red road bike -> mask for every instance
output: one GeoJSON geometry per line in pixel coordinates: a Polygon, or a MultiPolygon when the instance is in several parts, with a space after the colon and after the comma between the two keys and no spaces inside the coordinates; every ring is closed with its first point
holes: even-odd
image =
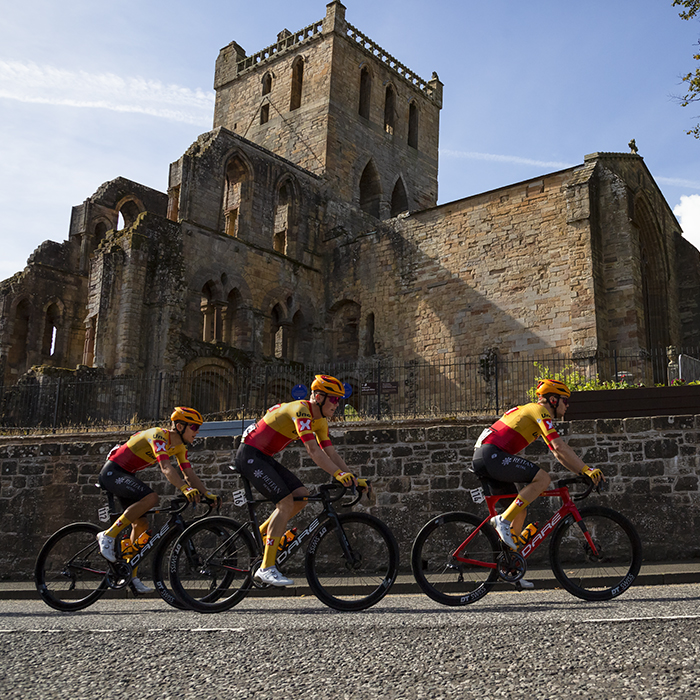
{"type": "Polygon", "coordinates": [[[620,595],[633,584],[640,570],[642,559],[642,544],[632,522],[616,511],[602,506],[590,506],[579,510],[573,502],[589,496],[595,485],[586,476],[560,480],[556,488],[545,492],[543,496],[561,498],[562,506],[517,553],[501,542],[488,520],[496,514],[496,503],[503,499],[513,499],[516,495],[484,495],[484,487],[471,491],[476,503],[486,501],[490,514],[485,518],[464,512],[450,512],[434,517],[421,529],[414,542],[412,550],[412,570],[418,584],[425,594],[437,602],[452,606],[466,605],[479,600],[488,593],[499,580],[514,583],[520,580],[527,571],[527,559],[551,535],[549,558],[554,576],[567,591],[580,598],[593,601],[608,600],[620,595]],[[589,485],[586,491],[572,498],[567,485],[585,482],[589,485]]]}

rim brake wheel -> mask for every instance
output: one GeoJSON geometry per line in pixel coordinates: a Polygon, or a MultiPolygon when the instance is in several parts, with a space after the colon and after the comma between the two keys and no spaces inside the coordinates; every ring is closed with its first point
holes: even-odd
{"type": "Polygon", "coordinates": [[[591,536],[597,551],[593,552],[580,527],[571,516],[567,516],[554,532],[550,547],[550,561],[555,577],[567,591],[582,599],[598,601],[611,599],[625,592],[634,582],[640,570],[642,559],[642,545],[635,528],[626,517],[610,509],[598,506],[580,509],[583,521],[591,536]]]}
{"type": "Polygon", "coordinates": [[[42,548],[38,556],[35,567],[35,584],[44,602],[52,608],[62,611],[75,611],[87,607],[96,601],[107,589],[106,577],[109,565],[100,553],[96,537],[101,528],[91,523],[74,523],[61,529],[51,536],[42,548]]]}
{"type": "Polygon", "coordinates": [[[498,580],[498,572],[495,565],[500,551],[499,540],[494,530],[488,525],[484,525],[467,546],[460,550],[459,558],[476,560],[492,567],[461,562],[454,555],[458,548],[482,524],[482,519],[472,514],[460,512],[451,512],[435,517],[422,528],[413,544],[412,553],[412,568],[415,579],[424,593],[434,600],[444,605],[459,606],[475,602],[487,594],[498,580]]]}
{"type": "Polygon", "coordinates": [[[345,513],[338,517],[349,544],[353,559],[349,562],[341,546],[338,533],[331,520],[326,520],[318,529],[310,541],[306,555],[306,577],[312,592],[325,604],[334,609],[345,611],[363,610],[375,604],[387,594],[394,582],[398,573],[399,555],[398,545],[390,529],[381,521],[373,516],[363,513],[345,513]]]}
{"type": "Polygon", "coordinates": [[[246,528],[227,516],[209,517],[190,526],[178,539],[174,547],[169,566],[171,587],[178,601],[185,606],[200,612],[219,612],[230,608],[242,600],[252,585],[252,566],[258,555],[256,546],[252,536],[246,528]]]}

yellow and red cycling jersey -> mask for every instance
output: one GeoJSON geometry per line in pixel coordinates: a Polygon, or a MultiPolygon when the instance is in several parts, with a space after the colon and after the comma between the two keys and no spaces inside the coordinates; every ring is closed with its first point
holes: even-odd
{"type": "Polygon", "coordinates": [[[510,454],[516,454],[522,450],[539,437],[543,437],[549,448],[552,441],[559,437],[550,414],[544,406],[536,403],[531,403],[526,405],[513,408],[508,411],[495,423],[491,426],[487,435],[481,440],[481,444],[492,444],[510,454]]]}
{"type": "Polygon", "coordinates": [[[168,461],[171,456],[175,456],[181,469],[191,468],[187,454],[187,449],[184,444],[172,445],[169,431],[162,428],[154,428],[138,432],[130,437],[128,441],[122,445],[116,447],[108,454],[108,460],[114,462],[127,471],[133,473],[141,470],[157,462],[168,461]]]}
{"type": "Polygon", "coordinates": [[[274,405],[267,412],[255,425],[250,427],[243,437],[243,443],[254,447],[267,455],[272,456],[282,450],[291,442],[298,439],[305,443],[315,438],[322,449],[332,444],[329,435],[327,420],[323,417],[317,419],[313,419],[310,402],[305,400],[274,405]]]}

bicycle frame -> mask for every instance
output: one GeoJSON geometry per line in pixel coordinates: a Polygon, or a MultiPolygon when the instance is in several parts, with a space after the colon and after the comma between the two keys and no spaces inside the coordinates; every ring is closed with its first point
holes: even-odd
{"type": "MultiPolygon", "coordinates": [[[[570,495],[568,487],[564,486],[543,492],[540,496],[561,498],[562,505],[549,520],[522,549],[516,553],[526,559],[542,544],[564,518],[571,515],[579,526],[594,555],[598,554],[596,547],[580,514],[570,495]]],[[[504,499],[514,499],[518,494],[505,494],[507,495],[484,496],[490,514],[482,522],[454,552],[453,556],[458,562],[486,568],[496,569],[499,565],[495,562],[486,562],[463,557],[459,554],[472,540],[483,527],[488,524],[490,518],[497,514],[495,507],[497,502],[504,499]]]]}
{"type": "MultiPolygon", "coordinates": [[[[295,498],[296,501],[313,502],[320,502],[323,507],[323,512],[313,519],[302,532],[298,534],[286,548],[277,554],[276,563],[282,565],[302,547],[304,541],[329,519],[338,526],[339,540],[344,553],[349,561],[352,553],[346,536],[339,522],[339,518],[331,504],[336,500],[341,500],[343,493],[336,499],[332,499],[328,494],[329,488],[341,488],[334,485],[323,485],[321,493],[315,495],[295,498]]],[[[256,510],[261,503],[270,503],[269,499],[261,499],[255,498],[249,481],[236,470],[235,471],[243,481],[244,489],[232,493],[234,505],[248,505],[249,519],[242,527],[249,527],[253,535],[261,557],[264,551],[264,544],[260,533],[256,510]]]]}

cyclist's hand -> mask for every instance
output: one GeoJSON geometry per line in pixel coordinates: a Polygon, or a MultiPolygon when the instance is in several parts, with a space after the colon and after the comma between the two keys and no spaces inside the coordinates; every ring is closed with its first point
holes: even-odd
{"type": "Polygon", "coordinates": [[[192,487],[185,483],[180,489],[189,502],[199,502],[200,498],[200,493],[197,489],[192,487]]]}
{"type": "Polygon", "coordinates": [[[214,494],[210,492],[206,492],[204,496],[207,499],[215,502],[215,507],[218,508],[221,506],[222,501],[221,497],[214,494]]]}
{"type": "Polygon", "coordinates": [[[371,485],[366,478],[359,478],[359,476],[356,480],[357,488],[360,490],[366,490],[371,489],[371,485]]]}
{"type": "Polygon", "coordinates": [[[357,478],[357,488],[361,493],[360,504],[366,507],[373,506],[376,502],[376,496],[371,482],[364,478],[357,478]]]}
{"type": "Polygon", "coordinates": [[[586,465],[580,474],[587,476],[592,479],[596,487],[601,481],[605,482],[605,478],[601,470],[597,468],[594,469],[586,465]]]}
{"type": "Polygon", "coordinates": [[[355,485],[357,482],[355,475],[350,472],[345,472],[340,469],[338,469],[333,475],[334,478],[340,482],[343,486],[348,487],[355,485]]]}

